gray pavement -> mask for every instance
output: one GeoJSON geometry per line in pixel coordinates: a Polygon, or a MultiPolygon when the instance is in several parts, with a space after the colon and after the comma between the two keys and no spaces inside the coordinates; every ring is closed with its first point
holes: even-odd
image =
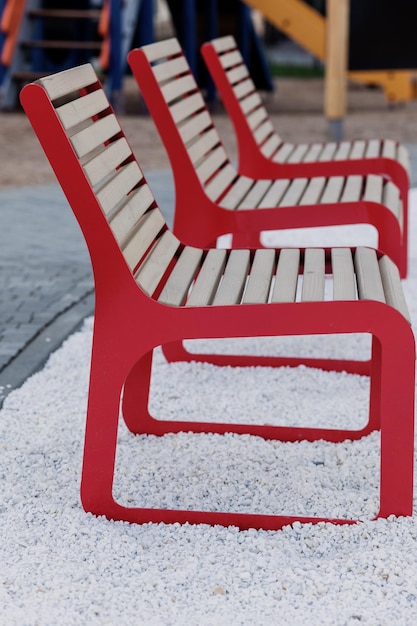
{"type": "MultiPolygon", "coordinates": [[[[42,366],[52,351],[59,347],[63,340],[80,325],[84,318],[94,312],[94,292],[93,279],[88,252],[83,237],[65,197],[57,184],[0,190],[0,404],[11,390],[20,386],[24,380],[42,366]]],[[[172,225],[174,196],[172,178],[169,171],[148,172],[147,178],[156,198],[169,224],[172,225]]]]}
{"type": "MultiPolygon", "coordinates": [[[[58,348],[67,336],[80,326],[83,320],[94,312],[94,290],[89,255],[80,230],[71,210],[59,186],[54,184],[0,190],[0,406],[9,392],[18,387],[33,373],[42,367],[51,352],[58,348]]],[[[144,172],[169,225],[172,226],[174,205],[174,189],[170,170],[144,172]]],[[[417,187],[417,145],[408,145],[412,163],[412,186],[417,187]]]]}

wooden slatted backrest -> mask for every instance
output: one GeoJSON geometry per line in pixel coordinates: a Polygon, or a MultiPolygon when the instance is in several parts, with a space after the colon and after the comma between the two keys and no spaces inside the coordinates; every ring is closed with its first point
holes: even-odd
{"type": "Polygon", "coordinates": [[[184,178],[184,169],[188,171],[191,180],[195,173],[206,192],[212,200],[217,201],[236,178],[237,174],[235,169],[231,164],[197,84],[177,39],[173,38],[144,46],[129,53],[128,60],[141,92],[152,115],[170,159],[174,174],[178,171],[184,178]]]}
{"type": "Polygon", "coordinates": [[[117,260],[117,256],[122,257],[139,284],[147,293],[152,294],[157,277],[161,278],[174,257],[181,249],[180,243],[168,229],[163,216],[158,207],[92,66],[88,64],[44,78],[24,88],[21,96],[22,104],[37,134],[84,233],[95,270],[100,263],[113,267],[117,260]]]}
{"type": "Polygon", "coordinates": [[[252,140],[268,156],[275,151],[282,141],[272,124],[267,111],[253,81],[233,36],[224,36],[203,44],[201,50],[202,54],[221,96],[225,106],[235,127],[238,140],[243,140],[242,131],[246,136],[246,140],[252,140]]]}

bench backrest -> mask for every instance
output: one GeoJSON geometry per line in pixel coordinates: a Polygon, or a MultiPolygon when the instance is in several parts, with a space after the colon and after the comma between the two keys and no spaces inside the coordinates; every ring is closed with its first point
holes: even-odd
{"type": "Polygon", "coordinates": [[[21,93],[21,102],[64,191],[80,225],[89,249],[98,291],[101,276],[107,283],[110,276],[135,278],[144,291],[150,294],[181,245],[178,239],[169,231],[164,218],[158,207],[92,66],[87,64],[42,79],[25,87],[21,93]]]}
{"type": "Polygon", "coordinates": [[[258,92],[239,49],[233,36],[225,36],[203,44],[201,52],[215,83],[221,92],[222,98],[235,128],[237,138],[239,142],[245,142],[250,150],[251,144],[255,144],[266,157],[270,157],[282,142],[281,138],[274,128],[268,113],[258,92]]]}
{"type": "Polygon", "coordinates": [[[231,164],[201,93],[177,39],[173,38],[151,44],[131,51],[128,56],[129,63],[163,141],[171,162],[175,178],[183,179],[187,175],[191,184],[195,175],[210,199],[217,203],[237,177],[236,169],[231,164]]]}

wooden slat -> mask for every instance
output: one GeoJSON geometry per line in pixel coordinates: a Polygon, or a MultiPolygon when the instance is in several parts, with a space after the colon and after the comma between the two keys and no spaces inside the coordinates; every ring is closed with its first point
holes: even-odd
{"type": "Polygon", "coordinates": [[[201,109],[205,109],[205,103],[200,92],[193,94],[182,100],[170,106],[170,111],[174,121],[178,124],[179,123],[191,116],[201,109]]]}
{"type": "Polygon", "coordinates": [[[236,85],[239,82],[249,77],[249,73],[245,65],[242,64],[226,71],[227,78],[232,86],[236,85]]]}
{"type": "Polygon", "coordinates": [[[247,284],[242,303],[248,304],[263,303],[267,303],[270,292],[271,283],[275,267],[275,250],[271,249],[258,249],[255,254],[247,284]]]}
{"type": "Polygon", "coordinates": [[[144,291],[149,295],[153,295],[161,280],[168,268],[180,244],[179,240],[169,231],[165,231],[155,244],[141,265],[135,276],[137,282],[144,291]]]}
{"type": "Polygon", "coordinates": [[[318,160],[324,146],[320,143],[309,144],[309,148],[302,160],[303,162],[312,163],[310,162],[315,162],[318,160]]]}
{"type": "Polygon", "coordinates": [[[179,129],[180,134],[183,141],[186,144],[197,136],[204,131],[212,126],[212,122],[209,114],[207,110],[205,110],[195,115],[181,125],[179,129]]]}
{"type": "Polygon", "coordinates": [[[253,131],[260,126],[265,120],[269,120],[266,110],[262,107],[256,109],[251,113],[247,117],[247,121],[249,126],[253,131]]]}
{"type": "Polygon", "coordinates": [[[285,143],[280,146],[280,147],[278,151],[274,156],[274,161],[277,162],[282,163],[287,162],[288,159],[290,155],[293,152],[294,148],[294,144],[285,143]]]}
{"type": "Polygon", "coordinates": [[[326,143],[324,148],[320,156],[319,161],[322,162],[327,161],[331,161],[334,157],[335,154],[337,150],[337,143],[335,142],[329,142],[327,143],[326,143]]]}
{"type": "Polygon", "coordinates": [[[309,148],[308,144],[298,144],[296,148],[292,153],[288,161],[290,163],[299,163],[304,160],[304,158],[309,148]]]}
{"type": "Polygon", "coordinates": [[[376,139],[373,139],[368,141],[366,150],[365,155],[366,158],[374,158],[379,156],[380,154],[380,150],[381,144],[380,140],[376,139]]]}
{"type": "Polygon", "coordinates": [[[211,304],[212,300],[217,289],[223,273],[227,258],[227,251],[224,249],[211,249],[208,252],[193,286],[190,294],[186,303],[187,306],[203,306],[211,304]]]}
{"type": "Polygon", "coordinates": [[[300,250],[296,249],[283,249],[280,252],[274,286],[271,301],[276,303],[295,302],[297,287],[299,273],[300,257],[300,250]]]}
{"type": "Polygon", "coordinates": [[[306,188],[302,196],[299,201],[299,206],[312,205],[319,203],[323,190],[326,184],[326,178],[323,176],[319,177],[314,177],[310,179],[306,188]]]}
{"type": "Polygon", "coordinates": [[[399,221],[402,228],[403,219],[402,210],[402,205],[400,197],[400,193],[398,188],[395,184],[390,181],[388,181],[384,186],[383,190],[382,201],[383,204],[392,211],[392,212],[399,221]]]}
{"type": "Polygon", "coordinates": [[[333,248],[331,252],[333,279],[333,300],[355,300],[357,296],[356,291],[356,284],[353,260],[351,250],[348,248],[333,248]]]}
{"type": "Polygon", "coordinates": [[[308,178],[298,178],[292,180],[286,192],[281,200],[279,204],[280,207],[293,206],[297,205],[302,195],[308,184],[308,178]]]}
{"type": "Polygon", "coordinates": [[[259,204],[258,208],[266,208],[275,207],[279,205],[281,200],[282,199],[291,183],[290,179],[278,179],[272,184],[260,203],[259,204]]]}
{"type": "Polygon", "coordinates": [[[202,157],[206,155],[211,151],[218,145],[219,141],[219,137],[217,131],[213,128],[205,133],[199,136],[197,140],[188,148],[188,153],[193,164],[196,164],[202,157]]]}
{"type": "Polygon", "coordinates": [[[132,154],[129,144],[124,137],[123,137],[108,145],[102,152],[101,152],[84,165],[84,170],[90,182],[93,186],[101,181],[132,154]]]}
{"type": "Polygon", "coordinates": [[[236,48],[236,44],[235,39],[230,34],[226,36],[217,38],[212,40],[210,43],[214,49],[219,53],[223,52],[227,50],[234,49],[236,48]]]}
{"type": "Polygon", "coordinates": [[[124,166],[117,171],[116,175],[97,192],[97,197],[104,212],[107,214],[121,201],[128,195],[131,190],[142,180],[143,175],[136,161],[133,161],[124,166]]]}
{"type": "Polygon", "coordinates": [[[219,146],[211,151],[200,165],[196,168],[196,172],[199,179],[203,184],[221,168],[224,164],[228,162],[228,158],[223,146],[219,146]]]}
{"type": "Polygon", "coordinates": [[[89,64],[84,65],[69,69],[51,76],[49,76],[39,79],[39,83],[44,87],[51,100],[53,100],[75,91],[82,89],[97,82],[97,77],[93,67],[89,64]]]}
{"type": "Polygon", "coordinates": [[[211,200],[216,202],[223,194],[234,182],[237,176],[235,168],[229,163],[220,170],[217,174],[205,187],[205,193],[211,200]]]}
{"type": "MultiPolygon", "coordinates": [[[[262,101],[258,93],[254,92],[245,98],[241,100],[240,105],[243,112],[247,114],[257,108],[261,108],[266,109],[263,105],[262,101]]],[[[265,113],[265,117],[268,115],[265,113]]]]}
{"type": "Polygon", "coordinates": [[[254,91],[254,86],[253,82],[249,77],[248,79],[240,82],[236,85],[234,86],[233,90],[236,96],[239,100],[254,91]]]}
{"type": "Polygon", "coordinates": [[[186,246],[182,251],[160,294],[158,300],[164,303],[177,306],[181,306],[184,302],[193,279],[197,272],[203,253],[201,249],[186,246]]]}
{"type": "Polygon", "coordinates": [[[336,161],[341,160],[345,160],[349,158],[350,153],[352,146],[352,142],[346,141],[342,141],[338,146],[333,158],[336,161]]]}
{"type": "Polygon", "coordinates": [[[160,232],[165,226],[165,221],[159,209],[155,208],[150,210],[139,219],[129,238],[124,245],[121,245],[124,256],[130,268],[134,270],[138,263],[142,258],[160,232]]]}
{"type": "Polygon", "coordinates": [[[98,120],[88,127],[73,135],[70,139],[78,157],[81,158],[119,133],[121,129],[115,115],[112,114],[98,120]]]}
{"type": "Polygon", "coordinates": [[[366,142],[363,140],[356,140],[358,141],[354,141],[352,147],[350,155],[350,159],[360,159],[364,157],[366,148],[366,142]]]}
{"type": "Polygon", "coordinates": [[[66,130],[67,130],[107,109],[110,106],[108,100],[103,90],[100,89],[86,95],[61,106],[56,108],[56,112],[66,130]]]}
{"type": "Polygon", "coordinates": [[[365,180],[365,190],[363,199],[366,201],[373,202],[381,203],[382,198],[383,184],[383,180],[381,176],[373,175],[368,175],[365,180]]]}
{"type": "Polygon", "coordinates": [[[409,174],[410,171],[410,158],[409,153],[406,147],[402,145],[399,145],[397,149],[397,153],[396,157],[398,161],[405,169],[409,174]]]}
{"type": "Polygon", "coordinates": [[[230,305],[239,303],[243,293],[249,269],[250,257],[250,252],[247,250],[231,250],[229,256],[225,269],[222,280],[216,293],[213,301],[213,305],[230,305]]]}
{"type": "Polygon", "coordinates": [[[147,45],[143,46],[141,49],[145,55],[149,62],[152,62],[181,53],[181,48],[179,43],[176,38],[171,38],[162,41],[147,45]]]}
{"type": "Polygon", "coordinates": [[[373,300],[385,302],[385,297],[378,262],[376,251],[373,249],[365,247],[358,247],[355,252],[354,261],[355,269],[357,280],[359,298],[362,300],[373,300]]]}
{"type": "Polygon", "coordinates": [[[334,203],[338,202],[342,191],[345,180],[343,176],[335,176],[330,178],[329,178],[321,199],[321,204],[334,203]]]}
{"type": "Polygon", "coordinates": [[[109,221],[113,232],[117,239],[121,244],[127,238],[130,232],[141,217],[151,206],[154,201],[154,198],[148,185],[142,185],[130,195],[128,200],[115,214],[110,216],[109,221]]]}
{"type": "Polygon", "coordinates": [[[198,88],[194,78],[191,74],[189,74],[172,80],[161,87],[161,92],[165,100],[168,104],[190,92],[194,91],[198,88]]]}
{"type": "Polygon", "coordinates": [[[388,256],[384,255],[379,260],[379,266],[386,302],[395,308],[411,323],[411,319],[407,304],[404,295],[398,268],[392,260],[388,256]]]}
{"type": "Polygon", "coordinates": [[[352,175],[347,177],[344,189],[341,197],[339,202],[355,202],[360,200],[362,193],[363,181],[363,177],[358,175],[352,175]]]}
{"type": "Polygon", "coordinates": [[[243,176],[239,176],[226,195],[222,198],[221,203],[221,207],[229,209],[235,209],[246,195],[253,184],[253,179],[243,176]]]}
{"type": "Polygon", "coordinates": [[[268,118],[267,120],[258,127],[254,133],[254,137],[256,142],[259,144],[263,142],[270,134],[275,132],[271,122],[268,118]]]}
{"type": "Polygon", "coordinates": [[[185,72],[189,72],[189,66],[184,56],[181,56],[176,58],[169,60],[163,63],[158,64],[153,67],[153,72],[159,84],[169,79],[171,79],[185,72]]]}
{"type": "Polygon", "coordinates": [[[384,140],[382,150],[382,156],[389,158],[395,159],[396,153],[396,145],[395,141],[391,140],[384,140]]]}
{"type": "Polygon", "coordinates": [[[235,50],[223,54],[219,57],[221,64],[224,69],[237,65],[242,64],[243,61],[242,56],[239,50],[235,49],[235,50]]]}
{"type": "Polygon", "coordinates": [[[259,206],[263,198],[271,186],[271,180],[261,179],[255,182],[250,190],[239,205],[238,209],[253,209],[259,206]]]}
{"type": "Polygon", "coordinates": [[[305,250],[303,280],[301,298],[302,301],[321,301],[324,299],[325,277],[325,254],[323,249],[316,249],[310,248],[305,250]]]}
{"type": "Polygon", "coordinates": [[[269,158],[273,157],[273,161],[275,161],[275,154],[282,142],[282,141],[278,134],[275,131],[260,147],[261,151],[263,155],[269,158]]]}

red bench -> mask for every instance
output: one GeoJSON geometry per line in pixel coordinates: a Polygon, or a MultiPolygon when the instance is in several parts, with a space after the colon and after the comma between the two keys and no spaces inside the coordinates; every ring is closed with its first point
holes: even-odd
{"type": "Polygon", "coordinates": [[[128,57],[130,66],[163,141],[171,162],[175,182],[176,200],[174,231],[185,243],[198,246],[215,246],[218,237],[229,233],[233,235],[232,247],[260,247],[260,232],[270,230],[365,223],[373,225],[378,231],[378,247],[398,265],[402,278],[407,274],[407,208],[396,185],[384,176],[373,174],[349,174],[348,170],[334,177],[326,168],[319,175],[305,174],[299,178],[270,177],[266,171],[254,177],[239,174],[228,157],[177,39],[169,39],[131,51],[128,57]]]}
{"type": "MultiPolygon", "coordinates": [[[[380,516],[412,514],[413,491],[413,451],[415,346],[397,267],[388,257],[370,249],[238,250],[205,249],[184,245],[168,228],[92,67],[87,64],[28,84],[21,92],[22,105],[52,166],[86,239],[94,272],[96,302],[81,490],[84,510],[113,519],[134,522],[190,522],[274,529],[298,520],[316,523],[319,519],[299,516],[247,514],[234,512],[130,508],[115,501],[112,491],[120,413],[131,432],[161,434],[180,431],[245,433],[290,441],[324,439],[335,441],[360,437],[377,428],[381,433],[380,516]],[[360,431],[193,422],[159,420],[150,414],[148,404],[153,349],[157,346],[186,339],[352,333],[370,333],[372,337],[369,424],[360,431]],[[333,279],[333,300],[324,300],[324,278],[333,279]]],[[[332,520],[341,524],[350,520],[332,520]]]]}

